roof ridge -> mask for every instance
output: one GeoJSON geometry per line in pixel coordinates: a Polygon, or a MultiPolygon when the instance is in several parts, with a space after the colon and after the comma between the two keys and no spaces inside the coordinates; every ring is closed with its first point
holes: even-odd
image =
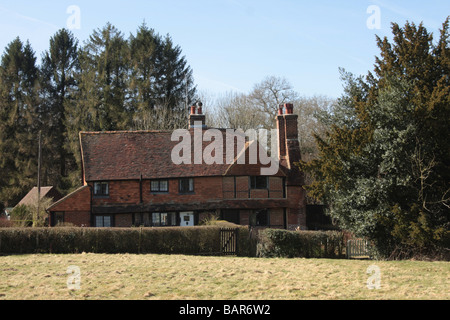
{"type": "Polygon", "coordinates": [[[173,131],[167,130],[118,130],[116,131],[80,131],[80,134],[87,134],[92,135],[99,134],[133,134],[152,133],[170,133],[173,131]]]}

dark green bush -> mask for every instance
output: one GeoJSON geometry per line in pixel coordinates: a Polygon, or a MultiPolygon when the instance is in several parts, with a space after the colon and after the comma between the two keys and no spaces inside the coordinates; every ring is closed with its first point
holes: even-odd
{"type": "MultiPolygon", "coordinates": [[[[58,253],[79,253],[83,252],[104,253],[143,253],[166,254],[220,254],[220,227],[207,226],[203,227],[191,227],[181,228],[177,227],[161,228],[131,228],[127,229],[111,228],[10,228],[0,229],[0,253],[7,254],[58,253]]],[[[242,243],[245,244],[245,237],[242,243]]]]}
{"type": "Polygon", "coordinates": [[[344,237],[342,232],[332,231],[291,231],[276,229],[266,229],[260,231],[258,238],[257,249],[257,256],[261,257],[314,258],[339,258],[344,256],[344,237]]]}

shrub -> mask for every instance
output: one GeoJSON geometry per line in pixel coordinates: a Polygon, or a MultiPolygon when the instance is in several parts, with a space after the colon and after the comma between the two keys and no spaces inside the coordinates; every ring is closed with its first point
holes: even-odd
{"type": "Polygon", "coordinates": [[[0,229],[0,253],[8,254],[51,253],[78,253],[82,252],[105,253],[143,253],[166,254],[220,254],[220,227],[208,226],[206,227],[190,227],[182,228],[178,227],[160,228],[132,228],[128,229],[110,228],[73,228],[69,227],[59,228],[10,228],[0,229]]]}
{"type": "Polygon", "coordinates": [[[292,258],[296,257],[307,258],[339,258],[344,256],[343,252],[345,247],[343,233],[335,231],[291,231],[275,229],[266,229],[260,231],[258,238],[257,249],[257,256],[262,257],[283,257],[292,258]]]}

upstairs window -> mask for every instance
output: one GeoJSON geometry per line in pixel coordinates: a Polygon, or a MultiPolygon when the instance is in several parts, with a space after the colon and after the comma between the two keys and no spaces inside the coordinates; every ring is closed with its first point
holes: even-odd
{"type": "Polygon", "coordinates": [[[179,180],[179,192],[182,193],[193,193],[194,191],[194,180],[191,178],[183,178],[179,180]]]}
{"type": "Polygon", "coordinates": [[[250,183],[251,189],[268,189],[268,177],[264,176],[253,176],[251,177],[250,178],[250,183]]]}
{"type": "Polygon", "coordinates": [[[95,182],[94,185],[94,196],[100,197],[105,196],[109,196],[109,184],[106,182],[95,182]]]}
{"type": "Polygon", "coordinates": [[[156,193],[161,192],[165,193],[168,192],[168,180],[154,180],[152,181],[151,182],[151,192],[155,192],[156,193]]]}

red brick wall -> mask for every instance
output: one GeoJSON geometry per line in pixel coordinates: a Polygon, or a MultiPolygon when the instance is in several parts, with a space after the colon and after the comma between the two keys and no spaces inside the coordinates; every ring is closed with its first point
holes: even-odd
{"type": "Polygon", "coordinates": [[[115,227],[120,227],[118,228],[127,227],[131,227],[132,225],[132,214],[117,214],[115,217],[115,227]]]}
{"type": "Polygon", "coordinates": [[[51,208],[51,212],[74,211],[72,212],[79,211],[85,211],[90,212],[90,206],[91,192],[89,187],[82,187],[70,195],[65,200],[51,208]]]}
{"type": "Polygon", "coordinates": [[[67,223],[71,223],[76,226],[82,227],[90,227],[90,211],[65,211],[64,214],[64,222],[67,223]]]}
{"type": "Polygon", "coordinates": [[[287,196],[289,205],[288,212],[288,229],[295,229],[296,227],[305,228],[306,226],[306,212],[305,207],[306,209],[305,190],[300,186],[288,186],[287,189],[287,196]]]}
{"type": "MultiPolygon", "coordinates": [[[[198,203],[201,210],[201,203],[214,199],[229,199],[234,197],[234,191],[235,181],[234,177],[200,177],[194,179],[194,194],[179,194],[178,179],[169,179],[169,193],[150,193],[150,180],[144,180],[142,184],[142,197],[144,203],[175,203],[198,203]]],[[[89,187],[85,187],[75,192],[64,201],[52,208],[52,212],[65,212],[65,221],[78,225],[90,225],[90,207],[91,191],[89,187]]],[[[109,190],[110,194],[108,198],[93,198],[93,205],[136,204],[140,203],[140,181],[113,181],[109,183],[109,190]]],[[[286,190],[288,203],[287,214],[289,228],[294,229],[298,226],[304,227],[306,224],[304,190],[299,186],[288,186],[286,190]]],[[[236,181],[236,196],[241,199],[248,199],[249,191],[249,176],[237,176],[236,181]]],[[[270,177],[270,198],[282,198],[282,177],[270,177]]],[[[269,209],[270,217],[270,224],[282,226],[284,222],[284,208],[269,209]]],[[[115,215],[115,226],[120,227],[129,227],[132,223],[132,214],[115,215]]],[[[267,199],[268,193],[266,189],[261,190],[250,190],[251,197],[255,199],[267,199]]],[[[241,224],[248,225],[251,210],[241,210],[241,224]]]]}
{"type": "MultiPolygon", "coordinates": [[[[169,189],[168,193],[152,193],[150,190],[150,180],[142,180],[142,198],[144,203],[173,203],[200,202],[213,199],[223,199],[222,184],[222,177],[199,177],[194,179],[194,193],[190,194],[179,194],[179,179],[169,179],[169,189]]],[[[109,197],[93,197],[93,205],[133,204],[140,204],[140,181],[137,180],[133,181],[113,181],[109,182],[109,197]]]]}
{"type": "Polygon", "coordinates": [[[283,227],[284,223],[284,211],[282,208],[279,208],[275,209],[271,209],[269,210],[270,218],[270,225],[273,226],[283,227]]]}

